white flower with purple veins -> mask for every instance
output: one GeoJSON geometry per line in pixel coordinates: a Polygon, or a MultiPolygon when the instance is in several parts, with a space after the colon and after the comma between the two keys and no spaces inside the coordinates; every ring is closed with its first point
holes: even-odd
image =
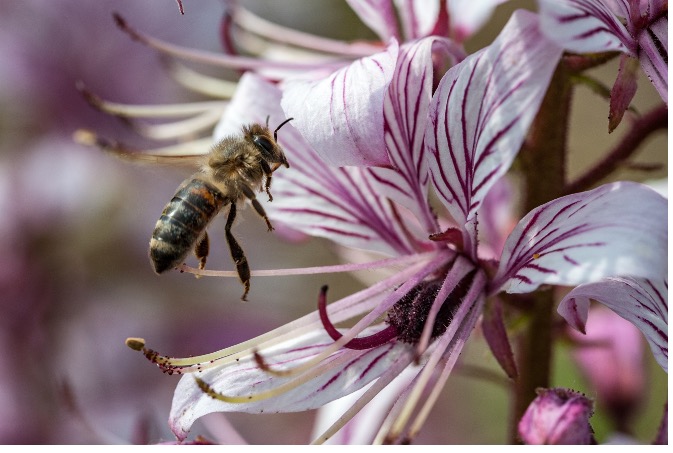
{"type": "MultiPolygon", "coordinates": [[[[321,443],[333,435],[403,371],[409,382],[397,395],[374,440],[393,442],[412,438],[420,430],[480,316],[486,299],[501,291],[520,293],[535,291],[540,285],[599,285],[588,292],[575,294],[574,322],[580,329],[586,317],[582,297],[600,293],[604,278],[625,276],[662,280],[667,272],[667,200],[645,186],[627,182],[607,184],[591,191],[563,197],[536,208],[522,219],[506,241],[496,269],[480,255],[479,220],[490,214],[481,210],[485,197],[512,164],[539,107],[563,50],[540,34],[537,15],[518,10],[492,45],[452,66],[435,88],[434,62],[440,56],[455,64],[457,56],[449,40],[432,37],[399,46],[393,42],[385,51],[357,61],[322,80],[288,81],[282,90],[253,74],[245,74],[215,134],[216,139],[239,129],[241,122],[281,123],[287,116],[296,118],[278,135],[291,167],[274,174],[274,201],[264,207],[273,222],[308,234],[327,238],[342,246],[381,253],[389,257],[376,262],[299,270],[253,271],[252,276],[361,270],[385,267],[398,270],[372,286],[328,305],[326,286],[319,293],[317,311],[250,341],[204,356],[179,359],[162,356],[138,342],[129,343],[169,373],[186,373],[176,388],[169,424],[180,441],[186,438],[195,420],[209,412],[288,412],[315,409],[366,387],[358,400],[315,441],[321,443]],[[427,199],[431,185],[453,221],[435,215],[427,199]],[[338,329],[333,324],[358,319],[349,329],[338,329]]],[[[666,358],[667,320],[644,296],[636,291],[620,299],[595,297],[638,326],[666,358]],[[633,307],[633,301],[643,302],[643,308],[633,307]]],[[[201,274],[235,276],[234,272],[196,271],[201,274]]]]}
{"type": "Polygon", "coordinates": [[[611,130],[615,128],[636,92],[635,70],[639,64],[664,101],[668,101],[668,67],[667,56],[668,34],[668,0],[539,0],[541,28],[547,37],[553,40],[568,51],[580,53],[593,53],[617,51],[622,53],[618,77],[611,95],[611,130]]]}

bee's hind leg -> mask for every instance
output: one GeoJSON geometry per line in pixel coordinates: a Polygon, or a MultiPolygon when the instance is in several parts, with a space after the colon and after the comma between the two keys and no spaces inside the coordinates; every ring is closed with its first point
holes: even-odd
{"type": "Polygon", "coordinates": [[[241,298],[241,300],[245,301],[250,288],[250,269],[247,260],[243,251],[239,244],[233,236],[231,232],[231,229],[236,216],[236,207],[235,203],[231,203],[230,208],[225,227],[225,232],[232,259],[235,263],[239,277],[244,286],[244,292],[241,298]]]}
{"type": "Polygon", "coordinates": [[[254,191],[247,186],[243,186],[242,190],[244,194],[250,201],[252,205],[256,211],[265,221],[267,225],[268,231],[273,231],[274,229],[264,210],[262,206],[256,198],[254,191]]]}
{"type": "Polygon", "coordinates": [[[198,268],[201,270],[205,269],[207,259],[209,252],[209,238],[207,232],[204,232],[203,236],[198,240],[195,246],[194,251],[195,256],[199,260],[199,264],[198,268]]]}

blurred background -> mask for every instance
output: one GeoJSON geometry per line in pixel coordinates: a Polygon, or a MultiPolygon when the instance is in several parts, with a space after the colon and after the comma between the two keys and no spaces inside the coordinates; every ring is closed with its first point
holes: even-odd
{"type": "MultiPolygon", "coordinates": [[[[166,423],[177,376],[167,376],[123,344],[128,336],[143,336],[153,348],[173,356],[194,355],[213,351],[255,336],[315,309],[318,287],[329,282],[334,299],[362,288],[357,278],[341,275],[253,279],[249,303],[240,302],[241,286],[235,279],[198,279],[177,273],[155,276],[147,258],[148,239],[161,210],[188,172],[167,167],[135,166],[73,143],[72,132],[83,127],[130,144],[144,143],[123,122],[92,109],[74,87],[80,79],[97,95],[118,102],[152,104],[204,99],[181,88],[167,75],[154,52],[132,41],[114,25],[111,12],[119,12],[138,29],[153,36],[198,49],[220,51],[220,23],[224,7],[221,0],[184,1],[186,15],[180,16],[174,0],[60,0],[5,0],[0,18],[0,212],[0,367],[0,443],[61,444],[154,443],[174,440],[166,423]]],[[[504,443],[507,439],[507,383],[476,331],[462,356],[462,367],[453,376],[418,443],[504,443]]],[[[267,19],[310,32],[343,39],[369,39],[374,37],[343,1],[256,1],[240,2],[267,19]]],[[[254,269],[325,265],[339,262],[336,253],[322,239],[290,244],[271,234],[249,209],[244,212],[236,232],[254,269]]],[[[607,136],[607,103],[581,87],[576,98],[571,139],[571,178],[619,139],[619,131],[607,136]]],[[[313,413],[255,416],[233,413],[226,418],[249,443],[291,444],[309,442],[313,413]]],[[[638,410],[635,437],[645,443],[654,437],[661,415],[661,402],[667,399],[666,375],[644,351],[648,384],[638,410]]],[[[642,180],[666,177],[666,134],[660,134],[647,142],[635,159],[644,163],[663,163],[663,169],[647,173],[626,170],[621,176],[642,180]]],[[[555,363],[556,383],[596,396],[596,392],[576,370],[566,347],[561,347],[555,363]]],[[[513,1],[500,7],[485,29],[465,44],[469,52],[483,47],[495,37],[515,7],[535,7],[533,2],[513,1]]],[[[224,219],[212,224],[210,269],[231,269],[223,233],[224,219]]],[[[215,441],[222,440],[223,415],[215,414],[196,424],[193,433],[215,441]]],[[[662,101],[643,75],[635,104],[644,111],[662,101]]],[[[613,427],[599,409],[592,422],[600,440],[607,439],[613,427]]],[[[611,87],[617,69],[612,63],[594,74],[611,87]]]]}

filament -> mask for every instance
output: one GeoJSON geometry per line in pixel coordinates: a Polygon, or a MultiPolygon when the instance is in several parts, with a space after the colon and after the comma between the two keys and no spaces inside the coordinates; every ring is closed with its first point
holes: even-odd
{"type": "Polygon", "coordinates": [[[353,405],[334,423],[311,443],[314,445],[321,444],[328,440],[342,428],[356,415],[361,411],[363,407],[367,404],[397,377],[401,374],[403,370],[409,366],[412,361],[412,355],[408,353],[403,355],[363,393],[353,405]]]}
{"type": "Polygon", "coordinates": [[[209,76],[191,69],[169,57],[163,56],[162,62],[173,79],[184,87],[194,92],[207,96],[216,98],[229,99],[233,97],[238,86],[237,82],[209,76]]]}
{"type": "MultiPolygon", "coordinates": [[[[364,263],[346,264],[327,266],[323,266],[300,268],[265,270],[252,270],[250,275],[255,277],[272,276],[311,275],[315,274],[349,272],[387,267],[402,266],[421,261],[437,256],[445,252],[445,250],[435,250],[429,252],[407,255],[364,263]]],[[[184,264],[182,264],[175,268],[179,271],[201,276],[220,277],[234,277],[238,278],[238,273],[234,271],[201,270],[184,264]]]]}
{"type": "MultiPolygon", "coordinates": [[[[157,354],[155,358],[169,364],[183,372],[196,371],[195,366],[207,367],[221,365],[223,360],[233,361],[249,354],[254,350],[280,343],[288,338],[296,337],[304,332],[314,329],[320,321],[318,313],[314,312],[248,341],[212,353],[186,358],[174,358],[157,354]]],[[[376,296],[392,287],[405,281],[418,271],[420,264],[416,264],[377,283],[365,289],[331,304],[328,308],[331,316],[339,321],[349,319],[379,304],[376,296]]],[[[131,339],[126,344],[134,350],[141,351],[145,345],[143,339],[131,339]]]]}
{"type": "MultiPolygon", "coordinates": [[[[389,438],[394,438],[398,437],[408,420],[432,374],[444,353],[469,314],[473,310],[475,303],[479,299],[483,299],[483,291],[485,283],[485,278],[482,272],[478,272],[468,293],[459,308],[449,327],[437,343],[436,349],[430,357],[419,377],[399,416],[396,420],[387,436],[389,438]]],[[[475,322],[479,311],[474,311],[474,318],[475,322]]],[[[454,358],[454,363],[457,358],[458,354],[453,354],[454,358]]]]}
{"type": "Polygon", "coordinates": [[[114,13],[113,17],[118,27],[131,36],[131,38],[163,54],[187,60],[216,66],[246,70],[275,69],[287,69],[301,71],[316,69],[336,69],[345,65],[349,61],[335,62],[306,63],[278,62],[251,57],[245,57],[207,52],[176,45],[167,42],[141,33],[131,27],[121,15],[114,13]]]}
{"type": "Polygon", "coordinates": [[[289,44],[301,48],[343,55],[357,58],[373,54],[381,51],[382,47],[372,44],[359,42],[353,44],[327,38],[303,32],[274,23],[264,19],[244,8],[238,6],[232,15],[234,22],[242,28],[247,31],[258,36],[280,43],[289,44]]]}
{"type": "Polygon", "coordinates": [[[167,118],[192,115],[215,109],[223,109],[226,104],[222,101],[208,101],[173,104],[150,105],[130,104],[117,103],[108,101],[100,97],[89,90],[82,81],[77,81],[76,87],[90,105],[97,109],[110,114],[124,117],[167,118]]]}

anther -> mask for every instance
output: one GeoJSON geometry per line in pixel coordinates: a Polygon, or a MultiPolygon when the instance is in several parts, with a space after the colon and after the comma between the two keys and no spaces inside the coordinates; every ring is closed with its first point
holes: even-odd
{"type": "Polygon", "coordinates": [[[125,342],[126,346],[136,351],[142,351],[145,346],[145,340],[142,338],[138,338],[130,337],[125,340],[125,342]]]}

